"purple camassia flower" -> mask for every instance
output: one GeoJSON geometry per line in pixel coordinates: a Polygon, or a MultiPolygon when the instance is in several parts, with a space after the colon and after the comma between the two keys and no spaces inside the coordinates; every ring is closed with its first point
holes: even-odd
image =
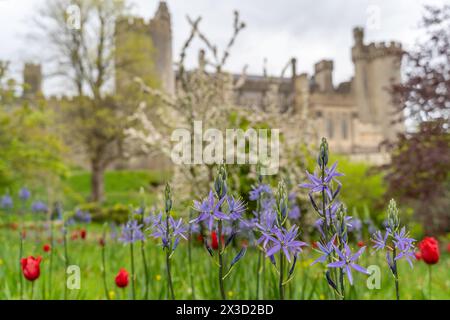
{"type": "Polygon", "coordinates": [[[126,223],[122,228],[121,235],[119,239],[118,240],[126,244],[131,243],[133,243],[140,240],[144,240],[144,235],[142,231],[143,226],[142,224],[138,224],[138,220],[131,220],[126,223]]]}
{"type": "Polygon", "coordinates": [[[351,217],[351,218],[348,223],[348,231],[351,232],[355,231],[356,232],[360,231],[362,227],[362,221],[358,218],[351,217]]]}
{"type": "Polygon", "coordinates": [[[350,249],[346,243],[342,252],[339,248],[334,246],[335,253],[336,252],[341,260],[336,261],[331,263],[327,265],[328,267],[339,268],[345,268],[346,273],[349,281],[352,286],[353,284],[353,279],[351,271],[352,268],[357,271],[365,274],[369,274],[366,269],[356,264],[355,262],[365,250],[365,247],[362,247],[359,251],[354,254],[352,254],[350,249]]]}
{"type": "Polygon", "coordinates": [[[162,240],[163,247],[169,247],[170,242],[173,240],[174,242],[172,250],[175,250],[181,238],[188,240],[186,235],[187,229],[183,222],[181,218],[177,220],[170,216],[169,218],[169,230],[167,228],[167,221],[162,218],[162,214],[159,214],[156,218],[152,229],[155,229],[151,235],[152,237],[159,238],[162,240]],[[167,238],[168,230],[170,239],[167,238]]]}
{"type": "Polygon", "coordinates": [[[317,247],[318,245],[319,250],[315,250],[322,253],[322,256],[315,260],[311,265],[313,265],[319,262],[322,263],[324,263],[333,252],[334,250],[334,243],[337,236],[338,235],[334,235],[330,241],[326,244],[324,246],[321,242],[317,242],[317,247]]]}
{"type": "Polygon", "coordinates": [[[224,225],[222,229],[222,235],[227,236],[231,236],[234,232],[235,234],[235,232],[234,228],[230,225],[224,225]]]}
{"type": "Polygon", "coordinates": [[[374,242],[374,246],[373,247],[376,251],[381,250],[382,250],[386,247],[387,243],[388,235],[389,237],[389,233],[387,230],[384,235],[384,237],[381,232],[381,231],[377,230],[372,236],[372,242],[374,242]]]}
{"type": "Polygon", "coordinates": [[[117,227],[115,223],[113,222],[111,223],[110,224],[110,236],[111,240],[115,240],[117,237],[117,227]]]}
{"type": "Polygon", "coordinates": [[[299,219],[301,217],[300,208],[299,206],[295,205],[295,207],[294,205],[290,211],[289,210],[288,216],[290,219],[295,220],[299,219]]]}
{"type": "Polygon", "coordinates": [[[228,206],[229,216],[232,220],[236,220],[239,219],[246,210],[246,204],[240,199],[236,199],[232,196],[228,196],[227,198],[227,202],[228,206]]]}
{"type": "MultiPolygon", "coordinates": [[[[248,219],[240,219],[239,224],[239,229],[244,230],[252,230],[256,228],[257,221],[258,221],[256,217],[252,218],[248,219]]],[[[256,216],[256,212],[254,212],[252,213],[256,216]]]]}
{"type": "Polygon", "coordinates": [[[272,197],[264,199],[261,202],[261,214],[263,215],[269,212],[273,212],[276,205],[276,200],[272,197]]]}
{"type": "Polygon", "coordinates": [[[277,217],[275,212],[271,211],[266,212],[268,213],[263,214],[260,218],[260,223],[256,223],[256,227],[258,228],[262,235],[261,236],[257,241],[258,244],[263,243],[263,248],[266,249],[268,242],[271,240],[274,227],[275,223],[277,217]]]}
{"type": "Polygon", "coordinates": [[[13,207],[13,202],[12,197],[6,194],[6,195],[3,196],[0,203],[0,207],[3,209],[9,209],[13,207]]]}
{"type": "Polygon", "coordinates": [[[190,221],[190,223],[201,222],[207,220],[208,224],[209,231],[213,229],[213,224],[215,219],[219,219],[228,220],[231,218],[224,213],[223,213],[220,208],[223,203],[226,199],[225,196],[216,203],[216,199],[212,190],[210,190],[208,197],[201,202],[195,201],[194,199],[194,209],[200,213],[198,217],[190,221]]]}
{"type": "Polygon", "coordinates": [[[336,177],[343,176],[343,174],[336,171],[337,162],[335,162],[330,169],[326,168],[324,180],[323,184],[320,177],[316,174],[310,174],[307,170],[306,172],[307,176],[311,183],[304,183],[299,185],[299,187],[306,188],[310,189],[310,194],[324,191],[331,200],[333,196],[331,189],[329,185],[331,181],[335,181],[340,187],[341,183],[335,179],[336,177]]]}
{"type": "Polygon", "coordinates": [[[26,188],[24,187],[19,190],[19,197],[22,201],[26,201],[30,198],[31,194],[31,192],[26,188]]]}
{"type": "Polygon", "coordinates": [[[48,207],[47,206],[44,202],[40,201],[34,201],[31,207],[32,212],[37,213],[44,213],[48,211],[48,207]]]}
{"type": "MultiPolygon", "coordinates": [[[[329,225],[333,224],[337,225],[336,216],[337,209],[338,209],[340,205],[341,204],[337,201],[332,204],[330,208],[326,209],[325,211],[327,215],[327,221],[329,225]]],[[[319,218],[319,219],[315,221],[314,225],[318,230],[320,232],[322,236],[324,236],[323,227],[325,220],[324,218],[319,218]]],[[[352,217],[348,216],[344,216],[344,221],[347,227],[350,227],[350,222],[352,218],[352,217]]],[[[339,228],[339,225],[335,227],[339,228]]]]}
{"type": "Polygon", "coordinates": [[[303,242],[296,239],[298,235],[298,227],[294,225],[288,231],[284,228],[273,227],[273,236],[270,236],[271,245],[270,249],[266,250],[266,254],[268,257],[273,256],[279,251],[282,250],[288,261],[291,262],[291,255],[295,256],[302,251],[302,247],[308,245],[303,242]]]}
{"type": "Polygon", "coordinates": [[[145,226],[149,226],[153,224],[153,217],[152,215],[148,215],[143,218],[143,222],[145,226]]]}
{"type": "Polygon", "coordinates": [[[199,234],[201,230],[200,225],[197,223],[192,223],[190,224],[191,232],[191,233],[195,234],[199,234]]]}
{"type": "Polygon", "coordinates": [[[401,232],[395,232],[393,236],[394,239],[393,242],[395,246],[399,251],[399,254],[393,259],[398,260],[404,258],[407,260],[411,267],[413,267],[411,259],[415,259],[414,249],[414,245],[413,245],[416,240],[408,237],[405,227],[404,227],[399,231],[401,232]]]}
{"type": "Polygon", "coordinates": [[[252,189],[249,194],[249,200],[254,201],[258,200],[263,194],[266,194],[271,195],[272,193],[272,191],[269,185],[265,184],[260,184],[256,186],[251,187],[253,188],[252,189]]]}
{"type": "Polygon", "coordinates": [[[80,209],[78,209],[75,214],[74,219],[75,217],[75,221],[83,223],[90,223],[92,219],[91,215],[88,211],[84,211],[80,209]]]}

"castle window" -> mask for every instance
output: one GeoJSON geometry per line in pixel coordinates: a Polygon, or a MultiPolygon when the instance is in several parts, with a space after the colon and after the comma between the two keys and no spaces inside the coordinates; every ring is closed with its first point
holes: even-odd
{"type": "Polygon", "coordinates": [[[332,118],[327,118],[326,123],[326,130],[328,138],[331,139],[333,138],[333,122],[332,118]]]}
{"type": "Polygon", "coordinates": [[[343,139],[348,139],[348,123],[346,118],[345,118],[343,119],[342,120],[342,135],[343,139]]]}

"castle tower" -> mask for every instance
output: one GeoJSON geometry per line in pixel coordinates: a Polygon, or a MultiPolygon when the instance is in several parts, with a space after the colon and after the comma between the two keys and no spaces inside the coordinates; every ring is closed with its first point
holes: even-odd
{"type": "Polygon", "coordinates": [[[150,20],[150,32],[154,48],[156,49],[154,53],[154,60],[156,71],[160,79],[162,88],[169,94],[175,94],[175,77],[173,67],[172,43],[171,19],[167,3],[164,1],[160,1],[159,5],[154,18],[150,20]]]}
{"type": "Polygon", "coordinates": [[[333,90],[332,76],[333,68],[333,61],[329,60],[322,60],[317,63],[316,63],[314,67],[315,69],[315,73],[314,78],[317,85],[318,85],[319,91],[324,92],[332,92],[333,90]]]}
{"type": "Polygon", "coordinates": [[[24,65],[23,76],[23,84],[24,82],[23,97],[26,98],[35,97],[38,93],[42,92],[42,72],[40,64],[27,63],[24,65]]]}
{"type": "Polygon", "coordinates": [[[153,55],[155,50],[149,32],[149,25],[145,23],[144,19],[133,17],[123,17],[117,21],[115,32],[115,85],[116,93],[123,96],[127,96],[133,89],[137,87],[134,81],[134,77],[140,77],[145,83],[149,84],[150,79],[155,75],[153,55]]]}
{"type": "Polygon", "coordinates": [[[362,28],[354,28],[354,35],[355,44],[352,50],[352,57],[355,67],[355,76],[354,83],[359,119],[364,123],[371,123],[380,127],[385,139],[393,139],[398,131],[403,129],[403,125],[392,125],[394,108],[389,90],[392,84],[400,82],[400,65],[403,52],[400,43],[392,42],[388,45],[383,42],[364,45],[364,32],[362,28]]]}
{"type": "Polygon", "coordinates": [[[359,120],[364,123],[369,123],[373,120],[372,115],[375,111],[370,108],[369,101],[368,74],[367,76],[368,66],[368,58],[365,47],[363,42],[364,38],[364,30],[359,27],[353,28],[353,35],[355,43],[352,49],[352,58],[355,70],[354,81],[354,89],[357,106],[357,112],[359,120]]]}

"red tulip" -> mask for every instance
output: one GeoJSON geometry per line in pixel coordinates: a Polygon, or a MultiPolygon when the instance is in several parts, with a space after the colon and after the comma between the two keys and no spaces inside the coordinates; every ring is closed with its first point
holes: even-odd
{"type": "Polygon", "coordinates": [[[439,260],[440,255],[438,242],[435,238],[431,237],[426,237],[419,243],[419,247],[421,254],[422,260],[426,263],[432,265],[432,264],[436,264],[439,260]]]}
{"type": "Polygon", "coordinates": [[[43,247],[43,251],[45,252],[49,252],[51,250],[51,246],[49,244],[45,244],[43,247]]]}
{"type": "MultiPolygon", "coordinates": [[[[212,231],[211,236],[211,247],[215,250],[217,250],[219,247],[217,233],[214,231],[212,231]]],[[[224,237],[222,234],[221,239],[222,244],[224,241],[224,237]]]]}
{"type": "Polygon", "coordinates": [[[362,247],[364,246],[364,242],[362,241],[358,241],[357,244],[357,246],[361,248],[362,247]]]}
{"type": "Polygon", "coordinates": [[[311,244],[312,248],[317,249],[318,248],[318,244],[317,241],[313,241],[311,244]]]}
{"type": "Polygon", "coordinates": [[[103,237],[99,239],[99,245],[102,247],[106,246],[105,245],[105,240],[103,237]]]}
{"type": "Polygon", "coordinates": [[[116,285],[120,288],[126,288],[129,282],[129,275],[125,268],[121,268],[115,278],[115,281],[116,285]]]}
{"type": "Polygon", "coordinates": [[[422,255],[420,251],[416,251],[418,252],[415,252],[415,257],[417,260],[421,260],[422,259],[422,255]]]}
{"type": "Polygon", "coordinates": [[[24,275],[25,278],[30,281],[33,281],[39,278],[40,274],[40,267],[41,257],[39,256],[36,258],[32,257],[34,256],[29,256],[29,257],[21,259],[21,263],[22,271],[24,275]]]}
{"type": "Polygon", "coordinates": [[[450,242],[447,246],[447,252],[450,253],[450,242]]]}
{"type": "Polygon", "coordinates": [[[80,235],[81,239],[84,239],[82,240],[86,239],[87,233],[85,229],[81,229],[80,231],[80,235]]]}

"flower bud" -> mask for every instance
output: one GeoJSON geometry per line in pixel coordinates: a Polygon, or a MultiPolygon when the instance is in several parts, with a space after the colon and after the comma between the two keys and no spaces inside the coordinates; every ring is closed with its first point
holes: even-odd
{"type": "Polygon", "coordinates": [[[227,174],[226,169],[224,165],[221,165],[218,170],[218,173],[214,182],[214,187],[216,194],[220,200],[221,199],[227,194],[227,184],[226,182],[227,178],[227,174]]]}
{"type": "Polygon", "coordinates": [[[323,137],[322,140],[321,145],[320,143],[319,153],[318,157],[317,162],[320,168],[324,168],[327,165],[328,161],[328,144],[326,138],[323,137]]]}
{"type": "Polygon", "coordinates": [[[278,216],[278,220],[280,224],[281,225],[282,225],[287,215],[288,209],[288,199],[285,182],[283,180],[279,182],[276,195],[276,201],[278,216]]]}
{"type": "Polygon", "coordinates": [[[170,212],[172,208],[172,198],[170,185],[167,182],[165,189],[165,210],[166,212],[170,212]]]}
{"type": "Polygon", "coordinates": [[[388,206],[388,223],[389,227],[392,231],[393,232],[397,231],[400,225],[399,212],[394,199],[391,199],[388,206]]]}

